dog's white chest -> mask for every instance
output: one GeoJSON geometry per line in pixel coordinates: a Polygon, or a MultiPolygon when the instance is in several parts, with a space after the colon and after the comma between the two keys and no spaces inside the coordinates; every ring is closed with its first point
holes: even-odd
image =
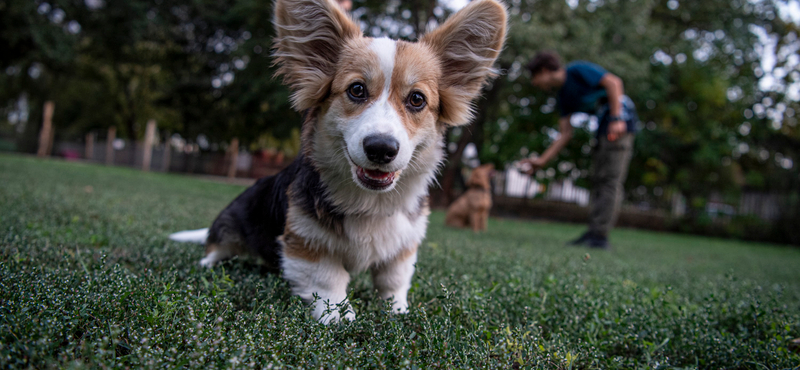
{"type": "Polygon", "coordinates": [[[313,218],[295,207],[290,207],[287,217],[287,224],[291,225],[292,232],[303,238],[311,249],[326,251],[325,254],[340,260],[344,267],[350,272],[358,272],[363,271],[372,266],[388,261],[401,253],[405,250],[419,245],[426,235],[428,216],[428,212],[424,209],[414,215],[399,211],[387,216],[371,215],[356,216],[352,215],[345,216],[342,222],[342,229],[338,232],[332,229],[324,227],[313,218]]]}
{"type": "Polygon", "coordinates": [[[427,215],[423,214],[410,216],[403,212],[398,212],[388,217],[364,216],[351,216],[344,219],[344,227],[346,242],[336,246],[348,269],[353,272],[363,270],[372,265],[389,260],[404,250],[419,244],[425,237],[427,226],[427,215]]]}

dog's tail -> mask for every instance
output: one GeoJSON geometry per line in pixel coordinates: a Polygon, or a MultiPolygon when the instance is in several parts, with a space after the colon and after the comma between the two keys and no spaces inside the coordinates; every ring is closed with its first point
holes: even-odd
{"type": "Polygon", "coordinates": [[[188,230],[174,233],[169,236],[169,239],[174,240],[172,241],[191,243],[204,244],[208,236],[208,227],[203,229],[193,230],[188,230]]]}

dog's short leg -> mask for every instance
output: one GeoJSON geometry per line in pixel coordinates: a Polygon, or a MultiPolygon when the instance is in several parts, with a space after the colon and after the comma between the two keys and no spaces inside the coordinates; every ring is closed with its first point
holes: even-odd
{"type": "Polygon", "coordinates": [[[203,267],[210,268],[214,266],[218,262],[229,257],[228,256],[224,256],[221,252],[217,251],[212,251],[199,261],[199,265],[203,267]]]}
{"type": "Polygon", "coordinates": [[[347,300],[346,291],[350,278],[349,274],[339,261],[323,256],[315,260],[311,260],[298,256],[284,254],[282,261],[283,277],[291,284],[293,294],[300,296],[304,301],[312,304],[314,318],[325,324],[336,322],[343,318],[352,322],[355,318],[355,313],[347,300]]]}
{"type": "Polygon", "coordinates": [[[217,262],[233,257],[237,254],[233,248],[227,247],[223,247],[217,244],[210,244],[206,246],[206,253],[205,257],[200,260],[199,263],[201,266],[209,268],[213,267],[217,262]]]}
{"type": "Polygon", "coordinates": [[[417,245],[414,246],[402,252],[393,259],[376,266],[371,269],[374,287],[378,290],[380,297],[386,300],[392,300],[392,313],[406,313],[408,310],[407,293],[411,285],[411,280],[414,273],[417,256],[417,245]]]}
{"type": "Polygon", "coordinates": [[[469,223],[471,228],[473,232],[478,232],[481,230],[482,222],[482,214],[483,212],[479,210],[475,210],[470,213],[469,218],[469,223]]]}
{"type": "Polygon", "coordinates": [[[316,247],[304,238],[296,234],[287,227],[283,235],[278,238],[282,248],[281,266],[284,278],[291,283],[293,294],[300,296],[306,302],[312,304],[314,318],[325,324],[336,322],[343,318],[350,321],[355,320],[355,313],[347,299],[346,290],[351,277],[339,259],[326,253],[323,248],[316,247]]]}

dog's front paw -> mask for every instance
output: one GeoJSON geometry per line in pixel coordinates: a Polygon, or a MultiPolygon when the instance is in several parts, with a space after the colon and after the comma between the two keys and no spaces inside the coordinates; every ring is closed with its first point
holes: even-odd
{"type": "Polygon", "coordinates": [[[208,268],[212,268],[216,262],[216,260],[210,256],[206,256],[200,260],[198,264],[203,267],[208,268]]]}
{"type": "Polygon", "coordinates": [[[408,313],[408,305],[407,301],[403,300],[404,301],[393,301],[392,304],[392,313],[397,314],[404,314],[408,313]]]}
{"type": "Polygon", "coordinates": [[[314,305],[313,315],[316,320],[325,325],[327,325],[339,322],[343,320],[348,321],[353,321],[357,318],[351,305],[345,301],[340,304],[329,304],[325,302],[316,301],[314,305]]]}
{"type": "Polygon", "coordinates": [[[230,257],[230,254],[218,250],[214,250],[209,253],[203,258],[199,261],[199,265],[207,268],[211,268],[218,263],[218,262],[230,257]]]}
{"type": "Polygon", "coordinates": [[[349,309],[344,312],[343,316],[339,310],[334,310],[322,315],[322,317],[318,318],[318,321],[323,324],[326,325],[337,323],[343,320],[350,322],[354,321],[356,317],[354,312],[349,309]]]}

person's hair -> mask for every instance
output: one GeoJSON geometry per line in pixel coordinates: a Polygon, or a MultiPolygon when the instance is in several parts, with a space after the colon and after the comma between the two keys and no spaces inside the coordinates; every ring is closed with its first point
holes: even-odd
{"type": "Polygon", "coordinates": [[[526,68],[530,71],[531,77],[533,77],[545,70],[551,71],[555,71],[561,68],[561,64],[560,59],[557,53],[549,51],[542,51],[537,53],[531,61],[527,64],[526,68]]]}

